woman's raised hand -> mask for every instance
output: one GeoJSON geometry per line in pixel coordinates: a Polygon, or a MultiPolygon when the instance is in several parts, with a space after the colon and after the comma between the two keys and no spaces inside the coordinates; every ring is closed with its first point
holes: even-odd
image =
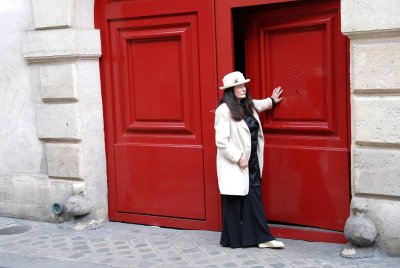
{"type": "Polygon", "coordinates": [[[280,99],[281,93],[282,95],[283,89],[279,86],[275,88],[274,88],[273,92],[271,96],[272,99],[274,99],[275,103],[279,103],[282,99],[281,97],[280,99]]]}

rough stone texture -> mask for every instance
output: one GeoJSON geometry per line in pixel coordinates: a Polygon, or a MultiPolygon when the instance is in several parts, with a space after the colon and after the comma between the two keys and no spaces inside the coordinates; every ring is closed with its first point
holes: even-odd
{"type": "Polygon", "coordinates": [[[57,105],[51,104],[49,105],[37,105],[36,110],[37,117],[38,137],[42,139],[50,139],[73,140],[81,140],[81,119],[80,108],[78,104],[63,104],[57,105]]]}
{"type": "Polygon", "coordinates": [[[354,215],[359,213],[363,213],[367,212],[369,203],[369,200],[364,198],[353,197],[351,201],[351,206],[350,204],[351,210],[351,211],[353,214],[354,215]]]}
{"type": "Polygon", "coordinates": [[[84,166],[83,157],[84,157],[82,145],[78,144],[60,144],[46,143],[47,162],[48,170],[48,175],[52,177],[65,178],[84,178],[84,166]]]}
{"type": "MultiPolygon", "coordinates": [[[[363,97],[353,96],[352,106],[353,118],[353,137],[356,144],[363,143],[367,143],[400,144],[400,97],[396,96],[378,97],[375,96],[371,97],[363,97]]],[[[385,165],[380,168],[386,168],[386,165],[385,165]]]]}
{"type": "Polygon", "coordinates": [[[82,112],[82,123],[84,131],[83,134],[85,170],[86,174],[85,182],[86,186],[85,191],[85,197],[89,198],[93,206],[92,212],[86,217],[102,221],[107,218],[108,213],[106,165],[105,146],[104,142],[103,111],[101,95],[99,65],[97,60],[78,61],[77,70],[78,76],[77,83],[80,93],[80,100],[82,112]]]}
{"type": "Polygon", "coordinates": [[[345,225],[344,232],[345,237],[354,245],[360,247],[368,247],[372,245],[377,235],[377,231],[373,222],[369,218],[362,214],[353,215],[348,218],[345,225]]]}
{"type": "Polygon", "coordinates": [[[90,200],[81,195],[73,195],[68,198],[66,206],[66,209],[68,213],[74,216],[81,216],[89,214],[91,212],[92,208],[90,200]]]}
{"type": "Polygon", "coordinates": [[[2,216],[36,220],[56,222],[60,220],[52,214],[51,207],[54,202],[58,202],[65,203],[67,199],[71,194],[73,182],[57,180],[49,180],[47,176],[33,175],[5,174],[6,175],[0,174],[0,210],[2,216]]]}
{"type": "Polygon", "coordinates": [[[400,29],[400,18],[399,14],[400,6],[400,1],[396,0],[341,0],[341,26],[342,32],[352,34],[360,32],[373,31],[391,31],[400,29]]]}
{"type": "Polygon", "coordinates": [[[357,259],[372,258],[376,256],[377,255],[377,251],[375,248],[371,247],[357,247],[350,243],[349,243],[343,247],[340,253],[341,256],[345,258],[352,259],[357,259]]]}
{"type": "Polygon", "coordinates": [[[351,60],[351,86],[353,90],[361,90],[365,92],[366,90],[387,91],[385,92],[391,91],[400,90],[400,36],[398,37],[393,37],[389,39],[385,38],[381,38],[372,40],[353,40],[351,44],[351,51],[352,55],[351,60]]]}
{"type": "Polygon", "coordinates": [[[52,65],[45,65],[40,67],[41,96],[44,101],[60,100],[64,99],[69,100],[78,100],[78,95],[76,83],[76,78],[77,76],[76,71],[75,64],[54,64],[52,65]]]}
{"type": "Polygon", "coordinates": [[[100,38],[100,34],[99,30],[93,29],[80,29],[71,28],[67,29],[57,29],[41,31],[33,31],[25,32],[23,40],[23,52],[26,59],[30,61],[40,61],[49,58],[60,58],[81,57],[97,58],[101,55],[100,38]]]}
{"type": "MultiPolygon", "coordinates": [[[[368,212],[369,203],[368,199],[353,197],[351,204],[351,208],[352,214],[347,220],[344,229],[344,234],[347,239],[355,246],[360,247],[368,247],[372,245],[377,235],[377,231],[375,226],[373,222],[366,215],[367,210],[368,212]]],[[[350,253],[346,255],[351,255],[350,253]]]]}
{"type": "Polygon", "coordinates": [[[36,29],[49,28],[59,28],[70,27],[72,26],[73,18],[74,0],[32,0],[33,13],[34,17],[34,24],[36,29]]]}
{"type": "Polygon", "coordinates": [[[400,212],[400,200],[390,200],[378,199],[374,199],[370,199],[369,203],[367,216],[374,222],[376,227],[378,231],[378,235],[377,242],[381,249],[387,254],[392,256],[396,256],[400,257],[400,212]]]}
{"type": "Polygon", "coordinates": [[[353,178],[354,182],[353,187],[353,192],[356,194],[375,194],[393,196],[400,196],[399,177],[400,179],[400,149],[396,148],[388,149],[390,148],[366,148],[355,146],[353,149],[353,178]]]}

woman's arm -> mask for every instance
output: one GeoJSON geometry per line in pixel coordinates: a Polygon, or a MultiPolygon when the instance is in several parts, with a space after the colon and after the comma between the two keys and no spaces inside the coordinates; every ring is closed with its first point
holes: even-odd
{"type": "Polygon", "coordinates": [[[281,95],[283,91],[280,86],[274,89],[272,94],[271,97],[265,98],[267,99],[257,100],[253,100],[254,105],[258,112],[261,112],[265,110],[273,108],[275,104],[279,103],[282,99],[280,96],[281,95]]]}
{"type": "Polygon", "coordinates": [[[226,158],[235,163],[238,163],[243,153],[236,145],[232,143],[231,136],[231,125],[230,127],[231,121],[230,116],[229,109],[225,104],[221,104],[216,111],[215,118],[215,125],[214,125],[216,133],[215,132],[216,141],[216,145],[220,151],[226,158]]]}
{"type": "Polygon", "coordinates": [[[272,100],[268,97],[269,98],[259,100],[253,99],[253,102],[257,111],[260,112],[264,111],[273,107],[272,100]]]}

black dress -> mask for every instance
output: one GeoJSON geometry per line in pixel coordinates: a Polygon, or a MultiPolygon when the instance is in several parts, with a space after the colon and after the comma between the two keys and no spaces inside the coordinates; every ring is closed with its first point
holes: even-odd
{"type": "Polygon", "coordinates": [[[261,191],[260,189],[261,179],[257,153],[258,137],[257,139],[259,126],[258,121],[252,116],[246,116],[244,119],[251,133],[251,155],[249,161],[249,191],[248,195],[244,196],[222,195],[223,229],[221,235],[220,245],[233,248],[241,247],[254,246],[264,242],[270,241],[275,239],[270,232],[264,212],[261,199],[261,191]]]}

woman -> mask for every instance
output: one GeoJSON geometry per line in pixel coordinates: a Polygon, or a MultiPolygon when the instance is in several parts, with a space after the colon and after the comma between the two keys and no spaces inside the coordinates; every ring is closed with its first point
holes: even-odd
{"type": "Polygon", "coordinates": [[[245,85],[251,79],[245,79],[241,72],[228,73],[223,79],[223,86],[219,88],[225,91],[216,111],[215,120],[217,155],[217,171],[219,188],[222,196],[223,216],[223,227],[220,245],[233,248],[259,245],[260,248],[283,248],[284,244],[278,241],[271,235],[262,206],[260,186],[263,167],[263,158],[264,138],[259,118],[257,113],[272,108],[281,101],[282,88],[278,87],[274,89],[271,97],[261,100],[252,100],[247,93],[245,85]]]}

